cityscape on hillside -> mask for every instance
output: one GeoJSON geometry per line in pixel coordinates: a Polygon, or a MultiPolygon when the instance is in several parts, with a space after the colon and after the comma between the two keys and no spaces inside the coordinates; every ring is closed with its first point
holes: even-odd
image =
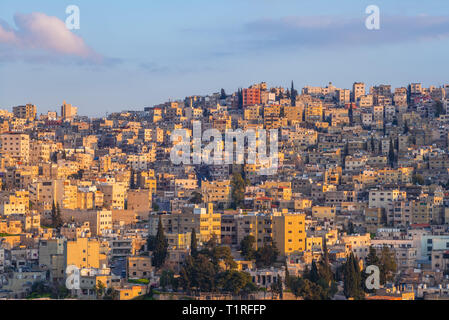
{"type": "Polygon", "coordinates": [[[420,82],[394,88],[387,83],[369,87],[363,82],[354,82],[352,88],[337,88],[331,83],[324,87],[306,86],[300,89],[291,81],[287,87],[268,87],[264,81],[233,92],[220,91],[203,96],[195,95],[132,111],[115,112],[96,118],[79,115],[78,108],[65,101],[55,110],[46,111],[31,102],[0,111],[0,299],[159,300],[448,300],[449,293],[449,85],[424,87],[420,82]],[[267,157],[267,150],[276,158],[275,171],[261,172],[267,164],[273,165],[273,157],[267,157]],[[219,163],[209,161],[209,152],[232,161],[219,163]],[[251,158],[253,141],[258,151],[257,157],[251,158]],[[196,138],[195,126],[200,126],[202,137],[196,138]],[[173,160],[187,151],[182,163],[173,160]],[[262,132],[271,132],[263,142],[262,132]],[[248,132],[253,132],[257,139],[252,141],[248,132]],[[186,141],[181,136],[194,138],[186,141]]]}
{"type": "Polygon", "coordinates": [[[58,319],[70,316],[108,318],[137,316],[170,319],[285,319],[309,313],[315,317],[366,316],[403,318],[406,311],[416,316],[424,304],[439,304],[449,301],[449,6],[448,0],[318,0],[225,0],[102,1],[96,0],[0,0],[0,318],[10,306],[12,317],[35,318],[39,315],[58,319]]]}

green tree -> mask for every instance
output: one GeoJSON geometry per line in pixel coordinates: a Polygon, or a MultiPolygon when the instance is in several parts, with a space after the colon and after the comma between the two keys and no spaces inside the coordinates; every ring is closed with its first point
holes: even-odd
{"type": "Polygon", "coordinates": [[[237,92],[238,100],[238,108],[241,109],[243,108],[243,94],[242,89],[238,89],[238,94],[237,92]]]}
{"type": "Polygon", "coordinates": [[[330,265],[329,258],[329,253],[327,247],[326,239],[327,238],[323,237],[323,255],[319,265],[319,274],[320,278],[324,280],[330,287],[334,281],[334,276],[330,265]]]}
{"type": "Polygon", "coordinates": [[[217,273],[214,264],[210,260],[209,256],[202,254],[198,254],[197,257],[188,256],[185,261],[180,273],[180,284],[185,290],[189,292],[195,290],[209,292],[215,291],[216,285],[216,277],[217,273]]]}
{"type": "Polygon", "coordinates": [[[130,189],[135,189],[136,187],[135,178],[135,174],[134,170],[131,170],[130,175],[130,189]]]}
{"type": "Polygon", "coordinates": [[[191,244],[190,246],[191,254],[194,258],[196,256],[198,252],[198,248],[197,239],[195,228],[192,228],[191,237],[191,244]]]}
{"type": "Polygon", "coordinates": [[[355,233],[354,224],[352,221],[349,221],[348,224],[348,235],[351,235],[355,233]]]}
{"type": "Polygon", "coordinates": [[[197,192],[193,192],[192,194],[192,198],[190,198],[189,202],[195,204],[201,204],[203,201],[203,197],[201,193],[197,192]]]}
{"type": "Polygon", "coordinates": [[[311,269],[308,277],[311,282],[316,283],[320,278],[320,277],[317,265],[315,261],[313,259],[311,269]]]}
{"type": "Polygon", "coordinates": [[[227,96],[225,90],[222,88],[221,90],[220,99],[222,99],[222,100],[227,98],[227,96]]]}
{"type": "Polygon", "coordinates": [[[366,264],[367,266],[372,265],[378,266],[380,265],[380,261],[378,257],[375,249],[373,248],[375,247],[370,246],[368,256],[367,254],[366,260],[366,264]]]}
{"type": "Polygon", "coordinates": [[[424,185],[425,183],[425,181],[422,175],[418,174],[414,174],[412,177],[412,183],[416,185],[424,185]]]}
{"type": "Polygon", "coordinates": [[[106,288],[102,281],[99,280],[96,285],[95,290],[97,297],[97,299],[99,299],[103,297],[105,293],[106,289],[106,288]]]}
{"type": "Polygon", "coordinates": [[[357,259],[354,256],[352,252],[351,252],[344,266],[344,293],[347,298],[352,298],[358,300],[363,298],[362,285],[361,280],[361,274],[357,259]]]}
{"type": "Polygon", "coordinates": [[[324,300],[327,298],[325,293],[322,288],[322,287],[306,278],[293,277],[290,281],[290,288],[293,294],[297,297],[301,297],[305,300],[324,300]]]}
{"type": "Polygon", "coordinates": [[[168,250],[168,242],[164,234],[164,231],[161,218],[159,217],[158,231],[157,232],[155,242],[155,247],[153,253],[153,265],[157,268],[161,268],[164,263],[166,259],[168,250]]]}
{"type": "Polygon", "coordinates": [[[388,155],[389,163],[391,167],[394,167],[395,160],[395,156],[393,140],[391,138],[390,140],[389,147],[389,151],[388,155]]]}
{"type": "Polygon", "coordinates": [[[445,114],[445,109],[444,111],[443,103],[441,101],[437,101],[435,107],[435,117],[439,117],[440,115],[445,114]]]}
{"type": "Polygon", "coordinates": [[[251,260],[255,258],[256,250],[254,249],[254,245],[256,241],[254,237],[255,236],[250,235],[245,237],[244,237],[241,242],[240,245],[241,252],[243,257],[248,260],[251,260]]]}
{"type": "Polygon", "coordinates": [[[147,239],[147,250],[152,252],[153,251],[155,250],[156,246],[156,237],[150,234],[148,234],[147,239]]]}
{"type": "Polygon", "coordinates": [[[349,107],[348,114],[349,122],[352,127],[353,123],[353,108],[351,103],[350,105],[350,109],[349,107]]]}
{"type": "Polygon", "coordinates": [[[243,204],[245,188],[246,184],[244,179],[242,177],[241,173],[235,172],[234,172],[232,176],[231,185],[231,190],[232,188],[231,194],[233,202],[233,206],[235,210],[237,208],[239,207],[243,204]]]}
{"type": "Polygon", "coordinates": [[[223,292],[229,292],[235,295],[241,294],[243,291],[247,292],[251,292],[256,290],[256,288],[252,282],[250,274],[243,272],[232,270],[228,270],[217,275],[217,287],[223,292]]]}
{"type": "Polygon", "coordinates": [[[392,281],[394,278],[394,274],[397,270],[397,265],[396,260],[394,254],[389,248],[388,246],[384,246],[382,249],[380,257],[380,282],[383,286],[387,281],[392,281]]]}
{"type": "Polygon", "coordinates": [[[283,296],[283,284],[281,279],[279,275],[278,276],[275,282],[272,283],[270,288],[273,296],[273,298],[279,296],[281,300],[283,296]]]}
{"type": "Polygon", "coordinates": [[[291,99],[291,104],[292,106],[296,106],[296,100],[298,93],[296,89],[294,88],[294,84],[292,80],[291,85],[291,89],[290,93],[291,99]]]}
{"type": "Polygon", "coordinates": [[[160,285],[164,291],[168,288],[166,287],[170,287],[174,290],[176,290],[178,287],[178,282],[177,280],[174,276],[174,272],[171,270],[163,270],[163,271],[160,278],[160,285]]]}
{"type": "Polygon", "coordinates": [[[408,134],[409,130],[409,128],[407,120],[405,120],[404,125],[404,129],[403,133],[405,134],[408,134]]]}
{"type": "Polygon", "coordinates": [[[63,226],[63,222],[59,205],[59,203],[55,204],[54,201],[52,205],[51,215],[51,219],[52,227],[58,229],[63,226]]]}
{"type": "Polygon", "coordinates": [[[231,270],[236,268],[237,267],[237,263],[235,262],[231,252],[231,250],[229,246],[215,246],[212,252],[212,262],[218,269],[219,267],[219,263],[222,262],[224,263],[226,270],[231,270]]]}
{"type": "Polygon", "coordinates": [[[276,246],[273,242],[269,243],[266,242],[263,246],[256,251],[256,266],[259,267],[268,267],[273,265],[276,261],[279,254],[279,252],[276,246]]]}

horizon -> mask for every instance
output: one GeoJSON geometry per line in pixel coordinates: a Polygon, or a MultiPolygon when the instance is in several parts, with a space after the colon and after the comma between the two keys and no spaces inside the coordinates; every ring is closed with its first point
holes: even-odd
{"type": "MultiPolygon", "coordinates": [[[[229,91],[224,88],[221,88],[216,91],[202,94],[191,94],[184,97],[172,98],[149,105],[143,106],[138,109],[125,108],[120,110],[115,110],[110,112],[106,110],[101,114],[84,114],[78,112],[78,116],[93,118],[104,118],[113,113],[132,112],[143,112],[145,108],[153,108],[168,102],[177,102],[182,101],[186,98],[192,96],[200,96],[204,97],[219,93],[221,89],[224,89],[227,95],[230,96],[242,88],[239,87],[235,90],[231,90],[229,91]]],[[[32,102],[28,102],[15,105],[4,108],[0,105],[0,110],[6,110],[12,113],[13,107],[20,106],[24,106],[28,104],[35,105],[39,114],[45,114],[48,112],[56,112],[60,114],[61,105],[54,107],[57,109],[44,109],[32,102]]],[[[368,92],[371,86],[390,85],[388,82],[381,82],[374,84],[368,84],[363,81],[355,81],[352,83],[359,82],[364,83],[368,92]]],[[[331,84],[338,88],[352,90],[351,86],[346,87],[336,86],[334,82],[330,81],[327,85],[317,86],[318,87],[326,87],[331,84]]],[[[446,84],[435,85],[437,84],[427,84],[420,82],[424,88],[428,88],[429,86],[433,86],[437,88],[441,88],[446,84]]],[[[282,87],[289,89],[289,86],[274,85],[270,85],[266,82],[268,88],[282,87]]],[[[407,87],[410,83],[398,86],[391,86],[392,90],[396,88],[407,87]]],[[[294,81],[296,91],[310,85],[300,86],[296,86],[296,84],[294,81]]],[[[62,101],[80,109],[78,105],[74,104],[69,101],[62,101]]],[[[256,83],[248,84],[248,87],[255,84],[256,83]]],[[[259,81],[258,84],[266,81],[259,81]]],[[[309,87],[315,87],[314,85],[309,87]]]]}

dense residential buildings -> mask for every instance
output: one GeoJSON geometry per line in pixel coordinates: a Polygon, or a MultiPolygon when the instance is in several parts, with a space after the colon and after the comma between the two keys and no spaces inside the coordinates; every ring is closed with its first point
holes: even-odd
{"type": "MultiPolygon", "coordinates": [[[[148,107],[143,110],[112,113],[102,118],[89,118],[78,115],[77,108],[64,102],[59,112],[42,110],[37,105],[12,106],[12,113],[2,109],[0,116],[0,298],[25,298],[35,294],[36,283],[44,283],[50,288],[66,288],[66,297],[82,299],[108,298],[126,300],[148,295],[157,287],[163,300],[165,288],[182,297],[190,293],[186,279],[190,270],[197,267],[207,273],[207,258],[219,272],[239,271],[254,286],[253,297],[262,299],[262,292],[276,294],[276,285],[286,290],[292,276],[305,279],[317,265],[328,264],[336,289],[329,298],[345,297],[343,267],[353,260],[363,273],[371,263],[388,264],[389,271],[382,276],[381,289],[363,293],[367,299],[414,299],[447,298],[449,263],[449,155],[448,86],[426,88],[418,82],[397,89],[385,84],[368,87],[362,82],[355,82],[351,88],[338,88],[331,83],[324,87],[307,86],[298,92],[295,88],[269,87],[263,82],[230,94],[223,91],[205,96],[193,96],[148,107]],[[244,158],[242,163],[173,163],[172,150],[181,140],[171,140],[179,129],[194,138],[194,122],[199,122],[204,131],[210,129],[220,137],[235,130],[275,130],[278,134],[276,172],[263,174],[264,162],[249,162],[249,141],[243,138],[243,155],[232,149],[232,159],[244,158]]],[[[224,147],[226,142],[213,140],[214,153],[224,147]]],[[[197,140],[191,138],[185,147],[195,151],[197,140]]],[[[203,151],[209,142],[203,138],[198,144],[203,151]]],[[[237,294],[226,291],[210,295],[237,294]]]]}

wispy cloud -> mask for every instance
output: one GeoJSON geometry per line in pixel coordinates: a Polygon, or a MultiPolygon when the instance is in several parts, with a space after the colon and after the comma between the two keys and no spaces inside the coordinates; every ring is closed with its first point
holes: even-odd
{"type": "Polygon", "coordinates": [[[273,47],[274,49],[287,46],[292,47],[314,47],[347,46],[393,44],[406,42],[449,38],[449,17],[443,16],[438,17],[434,16],[420,15],[422,16],[387,16],[381,17],[380,30],[368,30],[365,26],[364,16],[359,19],[351,19],[335,16],[322,16],[306,17],[292,16],[279,19],[264,19],[245,24],[242,31],[247,37],[248,46],[259,48],[273,47]]]}
{"type": "Polygon", "coordinates": [[[31,62],[49,62],[66,61],[70,60],[77,63],[100,64],[116,62],[116,60],[107,58],[90,48],[81,37],[68,30],[64,22],[56,17],[49,16],[43,13],[37,12],[29,14],[16,14],[14,17],[15,28],[0,20],[0,59],[5,61],[17,60],[31,62]]]}

